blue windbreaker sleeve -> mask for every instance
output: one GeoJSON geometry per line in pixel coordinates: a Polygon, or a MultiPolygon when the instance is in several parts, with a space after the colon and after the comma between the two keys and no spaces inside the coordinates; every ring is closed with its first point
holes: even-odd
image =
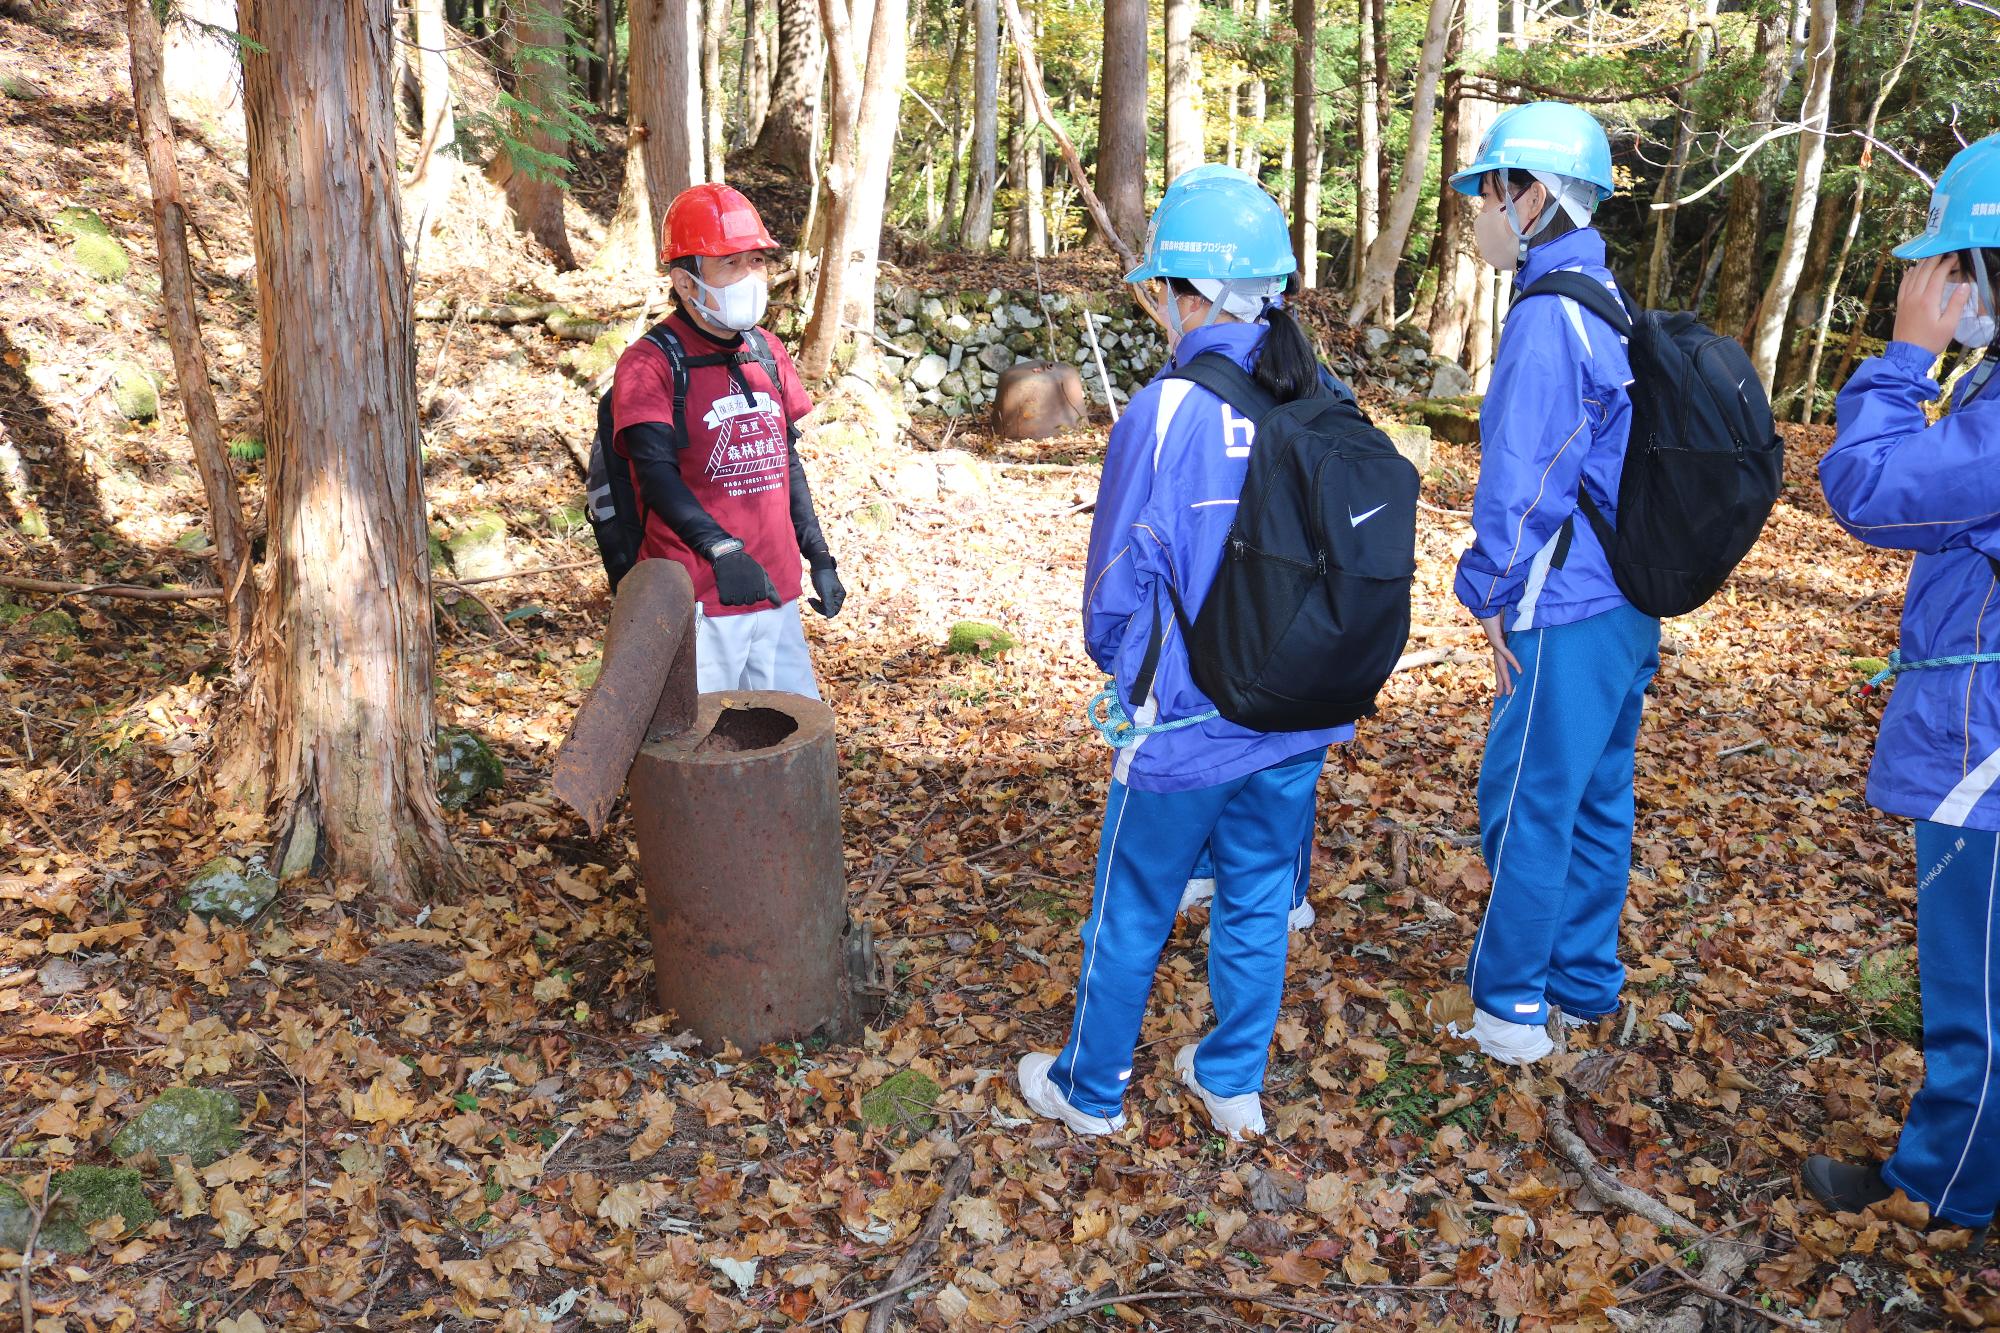
{"type": "Polygon", "coordinates": [[[1115,675],[1118,651],[1126,624],[1139,603],[1137,566],[1132,546],[1132,527],[1150,498],[1154,479],[1154,429],[1157,388],[1137,394],[1112,430],[1100,481],[1085,571],[1083,617],[1086,646],[1092,660],[1106,673],[1115,675]]]}
{"type": "Polygon", "coordinates": [[[1474,543],[1460,557],[1453,593],[1477,617],[1500,613],[1518,601],[1535,556],[1576,509],[1575,495],[1593,437],[1582,348],[1573,340],[1561,298],[1539,297],[1522,303],[1511,312],[1491,384],[1480,410],[1481,456],[1473,510],[1474,543]]]}
{"type": "Polygon", "coordinates": [[[2000,517],[2000,399],[1989,391],[1932,426],[1922,408],[1942,391],[1928,373],[1935,358],[1923,348],[1896,341],[1882,355],[1861,364],[1837,399],[1837,439],[1818,467],[1822,487],[1835,518],[1854,536],[1874,546],[1932,553],[1992,534],[2000,517]]]}

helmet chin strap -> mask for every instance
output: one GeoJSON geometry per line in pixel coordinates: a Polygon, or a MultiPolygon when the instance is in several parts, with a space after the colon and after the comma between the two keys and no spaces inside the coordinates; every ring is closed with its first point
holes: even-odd
{"type": "Polygon", "coordinates": [[[1531,229],[1523,230],[1514,194],[1510,191],[1503,174],[1499,187],[1510,228],[1517,240],[1516,271],[1526,266],[1533,240],[1552,224],[1559,203],[1546,185],[1542,185],[1546,197],[1544,206],[1531,229]]]}

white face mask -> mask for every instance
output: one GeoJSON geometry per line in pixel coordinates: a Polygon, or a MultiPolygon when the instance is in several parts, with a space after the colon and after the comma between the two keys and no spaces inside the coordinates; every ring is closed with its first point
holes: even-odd
{"type": "Polygon", "coordinates": [[[719,326],[740,332],[756,328],[766,312],[769,296],[768,282],[763,275],[751,274],[725,287],[717,288],[703,281],[699,275],[691,275],[706,300],[697,303],[701,313],[719,326]]]}
{"type": "Polygon", "coordinates": [[[1496,270],[1508,273],[1517,269],[1519,262],[1520,240],[1505,209],[1494,208],[1479,212],[1474,219],[1474,231],[1476,244],[1481,257],[1496,270]]]}
{"type": "Polygon", "coordinates": [[[1979,287],[1974,284],[1950,284],[1944,289],[1945,309],[1949,307],[1962,288],[1970,289],[1970,295],[1954,330],[1954,338],[1962,347],[1973,349],[1991,346],[1996,332],[1995,314],[1984,306],[1979,287]]]}

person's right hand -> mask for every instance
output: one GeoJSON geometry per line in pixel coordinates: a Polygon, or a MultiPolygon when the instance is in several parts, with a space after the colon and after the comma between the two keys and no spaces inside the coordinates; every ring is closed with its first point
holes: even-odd
{"type": "Polygon", "coordinates": [[[1951,343],[1959,320],[1973,294],[1973,286],[1964,279],[1955,253],[1922,259],[1905,274],[1900,285],[1893,340],[1917,345],[1937,357],[1943,354],[1951,343]],[[1955,283],[1962,284],[1946,298],[1946,288],[1955,283]]]}
{"type": "Polygon", "coordinates": [[[746,551],[739,549],[722,555],[714,560],[712,566],[719,600],[726,606],[745,606],[767,601],[776,604],[777,594],[765,569],[746,551]]]}
{"type": "Polygon", "coordinates": [[[1514,686],[1509,674],[1509,668],[1517,677],[1522,671],[1521,665],[1506,643],[1502,614],[1480,618],[1480,623],[1488,639],[1493,655],[1496,694],[1502,696],[1510,695],[1514,686]]]}

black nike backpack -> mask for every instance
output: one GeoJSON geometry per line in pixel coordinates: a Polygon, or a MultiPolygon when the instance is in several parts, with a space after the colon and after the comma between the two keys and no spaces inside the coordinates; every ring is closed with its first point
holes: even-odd
{"type": "MultiPolygon", "coordinates": [[[[586,480],[586,511],[612,591],[638,561],[644,537],[644,511],[627,460],[614,449],[615,428],[612,390],[607,389],[600,397],[586,480]]],[[[730,354],[689,358],[676,335],[662,323],[644,334],[667,359],[671,370],[673,427],[681,448],[686,449],[686,400],[689,369],[721,364],[739,365],[752,360],[762,367],[777,398],[789,444],[793,431],[783,403],[783,388],[774,356],[761,329],[746,331],[741,348],[730,354]]]]}
{"type": "MultiPolygon", "coordinates": [[[[1171,375],[1205,387],[1255,424],[1248,469],[1218,573],[1195,617],[1188,617],[1177,589],[1167,584],[1197,684],[1226,719],[1257,731],[1303,731],[1340,725],[1370,714],[1408,639],[1419,479],[1415,469],[1351,401],[1325,392],[1281,405],[1235,362],[1212,352],[1194,358],[1171,375]]],[[[1142,669],[1141,685],[1149,688],[1151,672],[1142,669]]]]}
{"type": "Polygon", "coordinates": [[[1620,296],[1582,272],[1566,271],[1545,275],[1517,297],[1565,296],[1596,315],[1630,343],[1632,423],[1619,490],[1615,531],[1580,482],[1577,502],[1607,555],[1618,590],[1640,611],[1658,618],[1693,611],[1713,597],[1757,540],[1782,486],[1783,450],[1766,393],[1745,350],[1735,339],[1716,334],[1689,313],[1629,309],[1620,296]]]}

